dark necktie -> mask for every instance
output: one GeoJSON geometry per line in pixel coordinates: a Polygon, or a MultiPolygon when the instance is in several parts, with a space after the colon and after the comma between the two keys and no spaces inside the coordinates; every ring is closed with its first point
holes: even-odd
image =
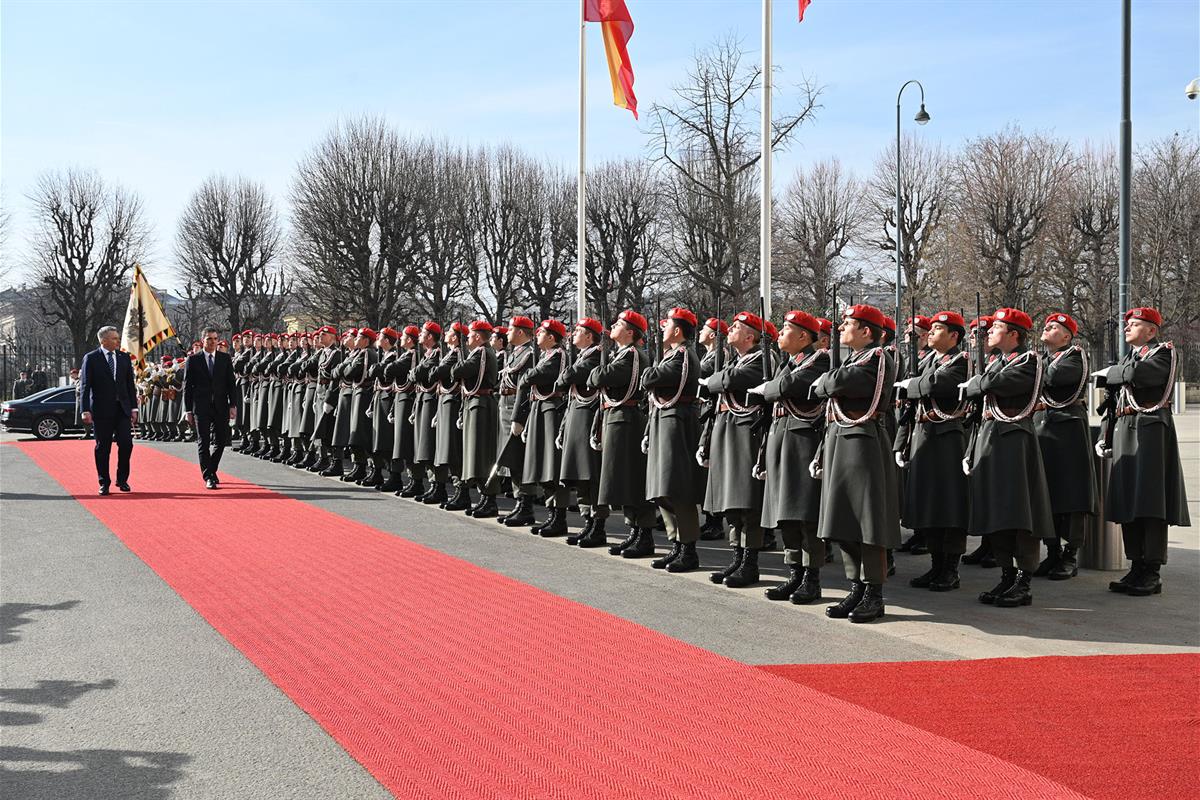
{"type": "Polygon", "coordinates": [[[207,363],[210,376],[212,375],[214,367],[214,361],[212,353],[207,354],[207,363]]]}
{"type": "Polygon", "coordinates": [[[114,382],[116,381],[116,363],[112,352],[106,350],[106,355],[108,363],[109,368],[111,372],[114,382]]]}

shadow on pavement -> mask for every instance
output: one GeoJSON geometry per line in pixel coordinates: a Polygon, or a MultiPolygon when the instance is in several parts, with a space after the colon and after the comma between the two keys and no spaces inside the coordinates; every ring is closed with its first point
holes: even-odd
{"type": "Polygon", "coordinates": [[[58,708],[67,708],[81,696],[95,690],[105,690],[115,688],[118,682],[114,679],[110,678],[97,682],[88,682],[72,680],[37,680],[37,686],[28,688],[0,688],[0,702],[21,705],[37,705],[58,708]]]}
{"type": "Polygon", "coordinates": [[[34,621],[30,615],[34,612],[69,610],[79,604],[80,600],[71,600],[52,605],[28,603],[6,603],[0,604],[0,644],[4,644],[19,641],[20,637],[16,633],[17,629],[34,621]]]}
{"type": "Polygon", "coordinates": [[[183,753],[97,749],[66,751],[51,751],[20,747],[0,747],[0,793],[5,797],[24,800],[167,800],[172,794],[170,785],[185,776],[183,768],[192,758],[183,753]]]}

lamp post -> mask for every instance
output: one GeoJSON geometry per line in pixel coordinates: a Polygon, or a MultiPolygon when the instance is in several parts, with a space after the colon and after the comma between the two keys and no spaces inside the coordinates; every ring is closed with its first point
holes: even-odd
{"type": "Polygon", "coordinates": [[[902,216],[901,166],[901,98],[905,89],[912,84],[916,84],[920,92],[921,103],[919,112],[914,116],[914,121],[921,126],[928,123],[931,117],[926,111],[923,86],[918,80],[912,79],[902,85],[897,95],[896,114],[896,222],[895,250],[896,270],[895,305],[898,325],[902,299],[903,261],[902,254],[902,239],[903,235],[902,216]]]}

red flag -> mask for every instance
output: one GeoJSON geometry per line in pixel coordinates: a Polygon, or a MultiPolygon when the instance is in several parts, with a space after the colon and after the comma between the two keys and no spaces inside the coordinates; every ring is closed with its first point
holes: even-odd
{"type": "Polygon", "coordinates": [[[602,29],[613,92],[614,104],[630,110],[637,120],[637,101],[633,91],[634,76],[626,45],[633,34],[634,26],[624,0],[585,0],[584,21],[600,22],[602,29]]]}
{"type": "Polygon", "coordinates": [[[811,1],[812,0],[799,0],[799,21],[803,21],[805,12],[811,1]]]}

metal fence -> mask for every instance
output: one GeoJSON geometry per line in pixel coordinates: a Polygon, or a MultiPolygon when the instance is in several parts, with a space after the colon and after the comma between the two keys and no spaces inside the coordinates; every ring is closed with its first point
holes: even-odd
{"type": "MultiPolygon", "coordinates": [[[[17,344],[0,345],[0,400],[14,399],[14,392],[21,371],[28,371],[35,391],[53,386],[66,385],[70,370],[79,365],[71,347],[24,346],[17,344]]],[[[153,352],[154,357],[165,355],[179,356],[185,354],[181,348],[169,343],[156,348],[153,352]]]]}

